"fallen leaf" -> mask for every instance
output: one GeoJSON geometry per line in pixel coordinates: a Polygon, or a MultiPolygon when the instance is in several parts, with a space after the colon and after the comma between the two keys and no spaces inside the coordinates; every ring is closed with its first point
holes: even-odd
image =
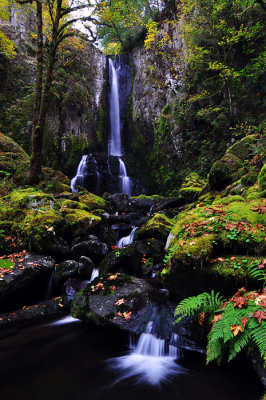
{"type": "Polygon", "coordinates": [[[239,332],[243,332],[243,328],[242,325],[238,325],[234,324],[235,325],[230,326],[230,330],[233,331],[233,335],[236,336],[239,332]]]}
{"type": "Polygon", "coordinates": [[[124,304],[124,299],[122,299],[118,300],[115,304],[117,306],[121,306],[119,305],[124,304]]]}
{"type": "Polygon", "coordinates": [[[195,245],[195,242],[190,242],[189,244],[190,246],[195,245]]]}
{"type": "Polygon", "coordinates": [[[132,312],[131,311],[127,313],[125,311],[123,314],[124,318],[127,320],[131,318],[132,312]]]}
{"type": "Polygon", "coordinates": [[[257,310],[252,316],[252,318],[256,318],[258,320],[259,324],[261,324],[261,320],[263,319],[266,320],[266,312],[264,311],[257,310]]]}
{"type": "Polygon", "coordinates": [[[237,258],[235,257],[231,257],[231,261],[232,261],[237,258]]]}
{"type": "Polygon", "coordinates": [[[215,315],[212,321],[213,324],[219,320],[222,319],[223,315],[221,314],[217,314],[219,315],[215,315]]]}
{"type": "Polygon", "coordinates": [[[241,323],[243,326],[244,327],[245,327],[249,319],[247,318],[249,317],[242,317],[241,319],[241,323]]]}
{"type": "Polygon", "coordinates": [[[186,242],[187,241],[183,240],[180,242],[180,246],[183,247],[183,246],[186,242]]]}

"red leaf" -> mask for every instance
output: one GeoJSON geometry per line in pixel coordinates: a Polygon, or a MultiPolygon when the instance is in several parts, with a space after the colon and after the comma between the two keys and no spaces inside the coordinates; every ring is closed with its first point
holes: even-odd
{"type": "Polygon", "coordinates": [[[241,323],[243,326],[244,327],[245,327],[249,319],[246,317],[242,317],[241,322],[241,323]]]}
{"type": "Polygon", "coordinates": [[[266,312],[264,311],[257,310],[253,315],[252,318],[256,318],[258,320],[259,324],[261,324],[261,320],[263,319],[266,320],[266,312]]]}

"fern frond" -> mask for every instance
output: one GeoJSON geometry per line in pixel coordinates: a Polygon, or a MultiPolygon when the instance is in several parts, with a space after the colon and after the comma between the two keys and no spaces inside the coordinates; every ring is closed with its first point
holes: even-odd
{"type": "Polygon", "coordinates": [[[180,316],[176,319],[175,323],[179,322],[184,316],[190,316],[198,312],[207,312],[214,313],[217,309],[221,307],[222,303],[224,300],[222,296],[221,297],[219,293],[215,294],[213,290],[209,293],[205,292],[196,296],[189,297],[181,301],[178,305],[175,310],[175,316],[180,316]]]}
{"type": "Polygon", "coordinates": [[[263,287],[266,287],[266,274],[264,269],[258,269],[258,265],[256,265],[250,264],[252,265],[247,265],[248,270],[251,277],[258,280],[262,282],[263,287]]]}
{"type": "Polygon", "coordinates": [[[244,332],[239,333],[239,334],[230,341],[229,346],[229,354],[228,361],[231,361],[243,348],[247,346],[250,340],[250,334],[249,330],[244,328],[244,332]]]}
{"type": "Polygon", "coordinates": [[[260,354],[263,358],[266,352],[266,321],[262,320],[260,326],[255,319],[253,319],[252,324],[252,326],[250,326],[250,333],[252,341],[258,349],[260,353],[260,354]]]}

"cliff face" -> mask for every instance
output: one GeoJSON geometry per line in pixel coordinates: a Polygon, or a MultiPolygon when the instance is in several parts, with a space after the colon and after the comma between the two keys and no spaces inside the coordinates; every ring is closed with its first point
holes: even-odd
{"type": "MultiPolygon", "coordinates": [[[[83,49],[65,48],[63,54],[58,57],[53,85],[44,143],[44,161],[46,165],[58,168],[71,175],[74,171],[81,156],[85,152],[98,151],[103,149],[107,144],[106,123],[106,94],[105,90],[106,74],[106,59],[97,48],[90,44],[86,44],[83,49]]],[[[24,11],[15,7],[11,11],[11,20],[7,23],[1,23],[2,30],[15,42],[17,52],[15,60],[8,61],[4,57],[0,57],[0,94],[1,98],[0,109],[0,131],[10,135],[30,153],[31,144],[32,108],[34,92],[34,85],[36,61],[36,43],[33,35],[35,31],[35,22],[34,15],[26,15],[24,11]]]]}

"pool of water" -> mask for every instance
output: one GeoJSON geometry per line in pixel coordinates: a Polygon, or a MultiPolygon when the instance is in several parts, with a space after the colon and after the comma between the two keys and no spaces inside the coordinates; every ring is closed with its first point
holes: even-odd
{"type": "MultiPolygon", "coordinates": [[[[171,375],[169,379],[157,386],[150,385],[138,377],[113,368],[110,359],[124,356],[127,351],[127,336],[118,331],[112,331],[82,324],[81,322],[68,320],[67,323],[41,325],[25,328],[4,330],[0,331],[0,396],[1,400],[130,400],[220,400],[258,400],[263,391],[261,385],[252,368],[235,364],[225,369],[220,369],[214,366],[206,368],[204,358],[195,355],[185,354],[184,359],[180,362],[175,374],[171,375]],[[182,369],[182,373],[177,372],[182,369]]],[[[141,374],[144,368],[140,368],[141,374]]]]}

